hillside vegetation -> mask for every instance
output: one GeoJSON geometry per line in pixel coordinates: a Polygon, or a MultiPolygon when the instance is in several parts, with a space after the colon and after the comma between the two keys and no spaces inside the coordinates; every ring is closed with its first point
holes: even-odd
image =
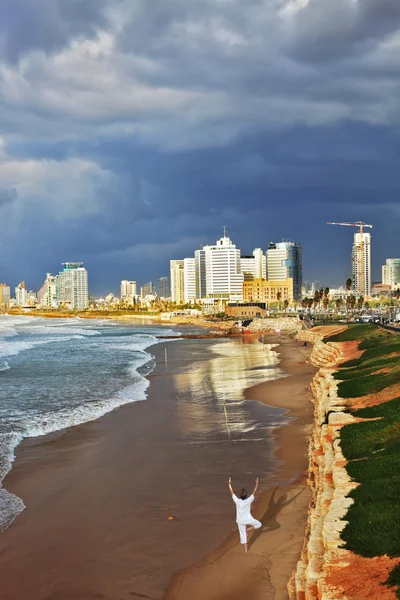
{"type": "MultiPolygon", "coordinates": [[[[345,426],[341,431],[341,444],[344,455],[348,461],[346,468],[351,478],[361,484],[350,494],[354,501],[347,514],[348,523],[342,534],[346,548],[364,557],[387,556],[400,558],[400,526],[399,509],[400,487],[400,397],[393,398],[389,388],[400,383],[400,335],[391,333],[371,325],[356,325],[337,335],[330,337],[326,341],[345,342],[360,340],[359,349],[364,350],[360,358],[344,363],[334,376],[339,380],[338,391],[340,397],[351,399],[369,395],[374,402],[373,395],[386,389],[388,400],[376,405],[356,410],[348,410],[354,416],[366,421],[345,426]]],[[[390,575],[387,585],[397,586],[396,596],[400,599],[400,561],[390,575]]]]}

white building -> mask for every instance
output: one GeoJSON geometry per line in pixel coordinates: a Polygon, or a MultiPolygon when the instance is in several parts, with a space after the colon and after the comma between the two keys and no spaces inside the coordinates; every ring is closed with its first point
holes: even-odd
{"type": "Polygon", "coordinates": [[[23,281],[16,287],[15,288],[15,293],[16,305],[19,306],[27,306],[28,304],[28,291],[25,286],[25,282],[23,281]]]}
{"type": "Polygon", "coordinates": [[[241,271],[240,256],[240,251],[225,234],[221,239],[216,242],[216,245],[204,247],[205,257],[206,283],[206,296],[209,298],[216,298],[241,301],[243,294],[243,284],[244,278],[241,271]]]}
{"type": "Polygon", "coordinates": [[[171,297],[172,301],[178,304],[184,304],[184,260],[170,260],[170,275],[171,293],[171,297]]]}
{"type": "Polygon", "coordinates": [[[253,251],[253,256],[244,256],[240,258],[241,270],[245,281],[256,279],[267,279],[267,261],[266,257],[261,249],[258,248],[253,251]]]}
{"type": "Polygon", "coordinates": [[[360,233],[355,233],[352,254],[352,263],[353,289],[357,295],[371,296],[371,233],[362,233],[362,243],[363,249],[361,257],[361,242],[360,233]],[[362,263],[362,274],[360,271],[362,263]]]}
{"type": "Polygon", "coordinates": [[[274,281],[285,280],[289,278],[293,278],[293,296],[295,300],[301,300],[302,294],[302,248],[298,243],[283,241],[278,243],[272,242],[268,245],[267,256],[267,280],[274,281]]]}
{"type": "Polygon", "coordinates": [[[126,298],[136,297],[137,293],[137,286],[136,281],[132,281],[125,280],[121,281],[121,298],[125,299],[126,298]]]}
{"type": "Polygon", "coordinates": [[[382,284],[390,286],[392,290],[397,290],[400,286],[400,258],[390,258],[386,260],[386,264],[382,266],[382,284]]]}
{"type": "Polygon", "coordinates": [[[63,269],[57,277],[57,301],[59,306],[64,306],[80,310],[88,308],[89,304],[88,281],[88,275],[87,270],[83,267],[81,262],[68,262],[63,264],[63,269]]]}
{"type": "Polygon", "coordinates": [[[38,303],[42,306],[45,306],[55,308],[57,307],[57,276],[52,275],[51,273],[47,273],[45,281],[39,290],[37,294],[38,303]]]}
{"type": "Polygon", "coordinates": [[[192,300],[196,300],[196,271],[195,258],[185,258],[183,262],[184,262],[184,302],[188,303],[192,300]]]}

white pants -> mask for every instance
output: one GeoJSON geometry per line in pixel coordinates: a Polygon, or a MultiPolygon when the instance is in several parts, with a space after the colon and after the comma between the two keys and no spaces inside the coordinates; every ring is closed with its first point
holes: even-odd
{"type": "Polygon", "coordinates": [[[248,526],[252,526],[256,529],[260,528],[263,524],[254,518],[252,516],[245,524],[241,524],[237,523],[239,531],[240,537],[240,543],[242,544],[246,544],[247,542],[247,534],[246,527],[248,526]]]}

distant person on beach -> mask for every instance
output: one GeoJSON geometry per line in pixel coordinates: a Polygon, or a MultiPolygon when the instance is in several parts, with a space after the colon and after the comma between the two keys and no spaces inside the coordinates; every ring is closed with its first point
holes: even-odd
{"type": "Polygon", "coordinates": [[[228,485],[232,498],[236,505],[236,521],[238,526],[240,537],[240,541],[243,545],[246,553],[248,549],[247,542],[248,544],[247,534],[252,531],[261,527],[262,523],[257,520],[251,515],[250,510],[251,505],[255,498],[255,494],[257,490],[259,481],[257,477],[255,487],[249,498],[246,490],[242,488],[240,494],[240,498],[237,497],[234,492],[231,485],[231,478],[229,476],[228,485]]]}

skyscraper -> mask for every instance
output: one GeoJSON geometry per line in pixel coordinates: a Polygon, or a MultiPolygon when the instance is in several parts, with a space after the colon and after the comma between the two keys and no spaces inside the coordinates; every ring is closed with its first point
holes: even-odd
{"type": "Polygon", "coordinates": [[[39,290],[37,294],[38,302],[41,306],[57,307],[57,276],[52,275],[51,273],[47,273],[45,281],[39,290]]]}
{"type": "Polygon", "coordinates": [[[170,295],[169,282],[168,277],[160,277],[158,280],[158,296],[161,298],[168,298],[170,295]]]}
{"type": "Polygon", "coordinates": [[[154,295],[155,295],[155,287],[153,282],[149,282],[144,284],[141,287],[141,298],[145,298],[145,296],[154,295]]]}
{"type": "Polygon", "coordinates": [[[25,283],[23,280],[16,288],[15,286],[15,294],[16,302],[17,306],[26,306],[28,303],[28,292],[26,288],[25,283]]]}
{"type": "Polygon", "coordinates": [[[386,260],[386,264],[382,268],[382,283],[385,285],[390,285],[392,290],[400,289],[400,258],[390,258],[386,260]]]}
{"type": "Polygon", "coordinates": [[[125,280],[121,281],[121,298],[132,298],[137,295],[137,286],[136,281],[132,281],[125,280]]]}
{"type": "Polygon", "coordinates": [[[4,309],[8,308],[8,305],[10,301],[10,286],[9,286],[4,283],[0,283],[0,308],[4,309]]]}
{"type": "Polygon", "coordinates": [[[267,275],[268,281],[277,281],[289,279],[293,279],[293,296],[295,300],[301,300],[302,276],[302,249],[299,243],[283,241],[278,243],[272,242],[268,245],[267,256],[267,275]]]}
{"type": "Polygon", "coordinates": [[[171,296],[172,301],[178,304],[182,304],[184,301],[184,260],[170,260],[170,274],[171,296]]]}
{"type": "Polygon", "coordinates": [[[185,258],[183,262],[184,262],[184,300],[186,304],[191,300],[196,299],[196,277],[195,258],[185,258]]]}
{"type": "Polygon", "coordinates": [[[361,294],[368,297],[371,293],[371,233],[362,233],[362,257],[361,254],[361,240],[360,233],[355,233],[352,254],[353,291],[354,290],[356,294],[361,294]]]}
{"type": "Polygon", "coordinates": [[[254,279],[267,279],[266,257],[261,249],[258,248],[253,251],[253,256],[244,256],[240,257],[241,271],[243,274],[245,282],[254,279]]]}
{"type": "Polygon", "coordinates": [[[73,309],[81,310],[86,309],[89,305],[88,280],[88,272],[83,266],[83,262],[68,262],[62,263],[64,268],[57,276],[57,301],[59,306],[65,305],[73,309]]]}
{"type": "Polygon", "coordinates": [[[205,257],[206,287],[206,296],[209,298],[238,300],[242,299],[244,278],[241,271],[240,258],[240,252],[224,231],[224,236],[217,241],[215,245],[204,247],[205,257]]]}

